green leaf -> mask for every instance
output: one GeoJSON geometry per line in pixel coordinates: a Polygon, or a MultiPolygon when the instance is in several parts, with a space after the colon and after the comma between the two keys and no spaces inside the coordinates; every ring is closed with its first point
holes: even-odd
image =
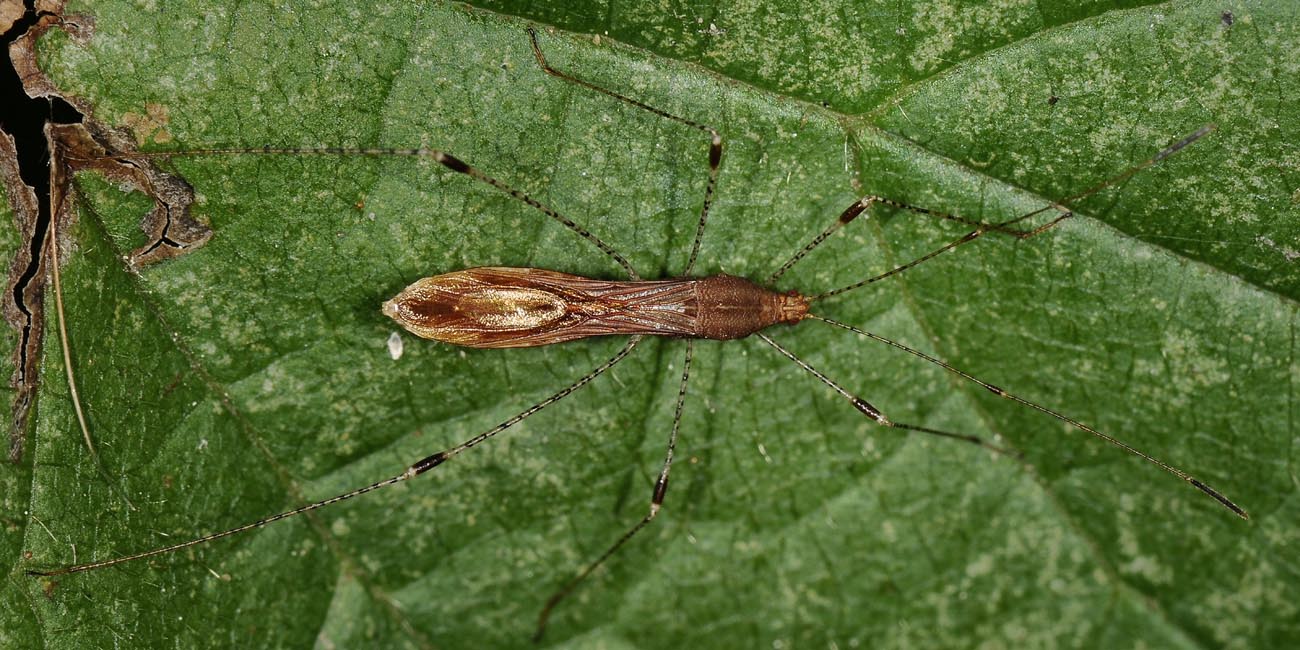
{"type": "MultiPolygon", "coordinates": [[[[1289,647],[1299,639],[1295,478],[1297,226],[1296,10],[1288,3],[1169,3],[1125,10],[1097,1],[1046,16],[1036,7],[805,3],[722,9],[527,8],[523,19],[456,6],[203,6],[181,10],[95,2],[95,35],[83,45],[55,35],[44,44],[43,67],[107,124],[135,124],[146,149],[179,151],[226,146],[437,146],[540,199],[609,242],[646,277],[669,277],[684,268],[706,180],[707,139],[698,132],[544,74],[534,62],[524,27],[537,19],[599,36],[543,30],[540,43],[555,67],[673,113],[718,127],[727,142],[699,271],[763,278],[864,192],[995,221],[1090,187],[1210,121],[1219,132],[1121,186],[1079,203],[1077,218],[1023,243],[990,236],[887,281],[817,304],[817,311],[935,354],[983,379],[1108,432],[1214,485],[1252,512],[1247,523],[1156,467],[904,354],[812,321],[771,336],[900,422],[989,436],[1024,454],[1024,463],[968,445],[881,428],[759,340],[698,343],[672,484],[661,516],[557,609],[545,642],[570,647],[1289,647]]],[[[380,303],[418,277],[478,265],[526,265],[616,279],[620,269],[592,246],[518,201],[427,161],[388,157],[209,155],[167,161],[200,195],[196,212],[216,233],[202,250],[131,274],[120,258],[143,240],[136,224],[148,203],[88,174],[78,180],[85,199],[64,276],[75,369],[111,486],[91,464],[72,416],[57,344],[48,344],[33,442],[35,464],[21,547],[11,546],[5,629],[39,624],[47,647],[523,647],[545,599],[645,513],[667,439],[685,343],[653,339],[588,387],[419,479],[235,538],[109,569],[41,582],[21,570],[118,556],[213,532],[400,473],[409,463],[481,432],[570,383],[616,352],[622,340],[593,340],[530,350],[468,351],[404,336],[404,356],[391,360],[380,303]]],[[[963,228],[882,210],[845,228],[778,284],[814,293],[876,274],[963,235],[963,228]]]]}
{"type": "MultiPolygon", "coordinates": [[[[5,462],[0,473],[0,545],[11,568],[18,559],[29,520],[28,504],[32,477],[32,460],[30,452],[17,464],[5,462]]],[[[0,610],[10,614],[0,618],[0,647],[23,647],[39,637],[39,627],[30,609],[27,592],[31,585],[11,579],[0,592],[0,610]]],[[[8,194],[8,184],[0,184],[0,227],[0,247],[7,251],[18,251],[20,238],[8,194]]],[[[18,333],[8,328],[0,328],[3,332],[1,344],[12,351],[19,341],[18,333]]],[[[0,355],[0,373],[9,377],[15,370],[13,355],[0,355]]],[[[15,390],[6,385],[5,402],[12,405],[17,397],[15,390]]]]}

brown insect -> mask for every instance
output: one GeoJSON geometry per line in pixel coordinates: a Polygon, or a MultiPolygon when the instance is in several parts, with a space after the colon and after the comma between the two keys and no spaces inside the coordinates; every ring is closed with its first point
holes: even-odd
{"type": "Polygon", "coordinates": [[[811,318],[894,347],[936,365],[996,394],[1046,414],[1151,463],[1197,488],[1240,517],[1249,515],[1225,496],[1187,473],[1087,425],[1015,395],[922,352],[870,332],[810,312],[816,302],[889,278],[992,232],[1025,240],[1047,231],[1072,215],[1067,204],[1102,191],[1171,155],[1214,130],[1204,126],[1120,174],[1041,209],[998,223],[986,223],[873,195],[855,201],[761,284],[727,274],[692,278],[723,154],[723,139],[716,129],[675,115],[553,69],[547,64],[533,31],[529,30],[536,61],[546,73],[695,129],[709,136],[709,176],[691,253],[681,278],[643,281],[624,257],[595,235],[545,205],[446,152],[430,149],[221,149],[188,153],[245,154],[275,153],[412,156],[430,158],[452,171],[492,186],[529,205],[599,248],[627,271],[629,281],[608,281],[534,268],[478,267],[420,279],[383,305],[383,312],[418,336],[470,348],[508,348],[538,346],[603,335],[628,335],[630,339],[615,355],[568,386],[489,429],[457,445],[422,458],[397,475],[348,492],[227,530],[173,545],[111,559],[48,570],[29,570],[29,575],[54,576],[91,570],[164,554],[240,533],[411,479],[480,444],[584,386],[628,356],[646,334],[687,339],[685,359],[663,465],[654,484],[647,513],[550,598],[540,613],[537,630],[539,638],[554,607],[596,569],[654,519],[664,503],[690,374],[694,339],[730,340],[755,335],[821,381],[878,424],[973,443],[1003,454],[1008,452],[973,435],[943,431],[895,421],[774,341],[762,331],[778,324],[794,325],[811,318]],[[916,259],[853,284],[812,295],[769,289],[778,279],[836,231],[876,205],[971,226],[969,233],[916,259]],[[1060,213],[1037,228],[1021,229],[1017,225],[1053,209],[1060,213]]]}
{"type": "Polygon", "coordinates": [[[641,334],[722,340],[742,338],[778,323],[796,324],[808,315],[809,300],[797,292],[777,293],[738,277],[723,274],[699,279],[619,282],[596,280],[558,272],[531,268],[480,267],[419,280],[383,305],[383,312],[420,337],[478,349],[540,346],[599,335],[641,334]]]}

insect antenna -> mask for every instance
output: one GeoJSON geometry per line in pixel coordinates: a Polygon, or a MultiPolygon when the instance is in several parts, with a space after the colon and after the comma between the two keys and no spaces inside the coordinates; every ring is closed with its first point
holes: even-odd
{"type": "MultiPolygon", "coordinates": [[[[1184,471],[1152,456],[1124,442],[1055,411],[1008,392],[1001,388],[978,378],[941,360],[887,338],[850,325],[810,313],[806,316],[885,344],[934,364],[999,396],[1036,410],[1083,431],[1148,462],[1181,479],[1217,501],[1223,506],[1244,519],[1250,519],[1246,511],[1215,489],[1184,471]]],[[[831,381],[760,333],[759,336],[841,393],[852,401],[858,399],[834,385],[831,381]]],[[[855,401],[855,405],[869,416],[876,417],[877,411],[865,409],[855,401]]]]}
{"type": "Polygon", "coordinates": [[[614,356],[565,388],[536,403],[499,424],[455,446],[428,456],[412,464],[402,473],[366,486],[233,528],[168,546],[106,560],[44,570],[26,570],[26,575],[48,577],[88,571],[173,552],[237,534],[318,509],[411,479],[440,465],[455,456],[491,438],[537,412],[574,392],[614,366],[628,355],[642,339],[633,335],[614,356]]]}
{"type": "Polygon", "coordinates": [[[809,301],[817,301],[847,292],[899,274],[940,255],[977,239],[990,232],[1008,235],[1020,240],[1028,239],[1044,232],[1074,215],[1068,204],[1081,200],[1125,181],[1141,171],[1163,160],[1215,130],[1215,125],[1207,124],[1159,151],[1149,158],[1082,191],[1008,220],[996,223],[986,223],[947,213],[932,210],[873,195],[861,198],[847,209],[828,227],[812,239],[768,278],[766,283],[770,285],[838,230],[852,221],[869,208],[878,203],[914,214],[975,226],[975,230],[918,258],[879,274],[849,285],[810,296],[809,301]],[[1062,213],[1048,222],[1029,230],[1021,230],[1012,226],[1051,210],[1057,210],[1062,213]]]}

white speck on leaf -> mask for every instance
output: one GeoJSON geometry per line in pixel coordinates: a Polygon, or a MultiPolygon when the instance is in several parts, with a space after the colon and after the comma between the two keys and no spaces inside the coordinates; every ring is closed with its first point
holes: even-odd
{"type": "Polygon", "coordinates": [[[388,338],[386,343],[389,355],[394,360],[400,359],[403,354],[404,349],[402,339],[397,332],[392,332],[388,338]]]}

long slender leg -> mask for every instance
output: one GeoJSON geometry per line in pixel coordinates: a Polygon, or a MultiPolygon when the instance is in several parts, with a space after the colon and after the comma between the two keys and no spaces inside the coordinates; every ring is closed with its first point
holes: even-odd
{"type": "MultiPolygon", "coordinates": [[[[810,301],[816,301],[850,291],[901,273],[917,266],[946,252],[977,239],[988,231],[977,229],[965,235],[961,238],[953,241],[927,253],[918,258],[893,268],[885,272],[858,282],[808,297],[810,301]]],[[[1065,216],[1069,216],[1068,212],[1065,216]]]]}
{"type": "Polygon", "coordinates": [[[688,262],[682,275],[687,276],[691,273],[697,259],[717,181],[723,148],[723,140],[719,132],[713,127],[681,117],[587,81],[575,77],[555,69],[548,64],[538,43],[536,29],[528,28],[535,58],[544,72],[566,81],[605,95],[622,102],[698,130],[710,136],[709,161],[709,175],[705,190],[705,195],[694,240],[688,262]]]}
{"type": "Polygon", "coordinates": [[[1018,452],[993,445],[976,435],[949,432],[925,427],[892,421],[872,405],[861,398],[849,392],[824,374],[801,359],[760,331],[757,336],[802,368],[810,373],[852,403],[854,407],[880,425],[888,427],[920,432],[960,441],[972,443],[1001,454],[1018,457],[1018,452]]]}
{"type": "Polygon", "coordinates": [[[431,159],[449,169],[491,186],[539,211],[591,243],[621,266],[631,279],[636,280],[639,276],[629,262],[608,244],[585,228],[522,191],[482,171],[446,152],[430,148],[316,147],[309,148],[275,147],[268,146],[257,148],[216,148],[192,150],[179,153],[173,152],[143,152],[130,154],[132,158],[169,158],[178,156],[209,155],[323,155],[384,156],[401,156],[431,159]]]}
{"type": "Polygon", "coordinates": [[[899,273],[980,236],[986,232],[995,232],[1012,236],[1020,240],[1028,239],[1044,232],[1074,215],[1066,205],[1097,193],[1128,179],[1140,171],[1161,161],[1213,131],[1215,125],[1206,125],[1161,150],[1151,157],[1115,175],[1082,191],[1040,208],[998,223],[986,223],[952,214],[912,205],[879,196],[864,196],[848,208],[830,225],[797,252],[765,281],[769,286],[840,228],[852,221],[864,211],[877,203],[918,214],[974,226],[976,230],[959,240],[879,276],[817,296],[821,298],[844,292],[899,273]],[[1058,210],[1061,214],[1048,222],[1028,230],[1022,230],[1011,226],[1051,210],[1058,210]]]}
{"type": "MultiPolygon", "coordinates": [[[[1247,512],[1218,491],[1182,470],[1141,451],[1130,445],[1050,409],[1008,392],[997,386],[977,378],[941,360],[887,338],[853,326],[809,313],[808,318],[812,318],[885,344],[934,364],[997,395],[1038,411],[1098,438],[1118,448],[1142,459],[1183,480],[1212,498],[1245,520],[1249,518],[1247,512]]],[[[760,333],[761,337],[789,357],[858,406],[859,399],[840,388],[819,372],[804,363],[760,333]]],[[[864,413],[871,414],[859,406],[864,413]]]]}
{"type": "Polygon", "coordinates": [[[691,363],[693,356],[693,340],[687,340],[685,360],[664,462],[654,487],[648,513],[618,538],[606,551],[553,594],[548,600],[540,612],[536,631],[533,638],[535,642],[540,640],[544,634],[547,623],[554,608],[577,588],[588,576],[621,548],[635,535],[648,525],[659,513],[665,497],[688,384],[691,363]]]}
{"type": "Polygon", "coordinates": [[[459,454],[483,442],[579,389],[615,365],[628,355],[641,340],[641,336],[633,336],[614,356],[570,385],[511,417],[496,426],[473,437],[455,446],[428,456],[412,464],[402,473],[387,479],[332,497],[230,529],[169,546],[111,559],[48,570],[27,570],[25,574],[36,576],[55,576],[86,571],[115,565],[139,559],[165,554],[237,534],[330,505],[413,478],[442,464],[459,454]]]}

